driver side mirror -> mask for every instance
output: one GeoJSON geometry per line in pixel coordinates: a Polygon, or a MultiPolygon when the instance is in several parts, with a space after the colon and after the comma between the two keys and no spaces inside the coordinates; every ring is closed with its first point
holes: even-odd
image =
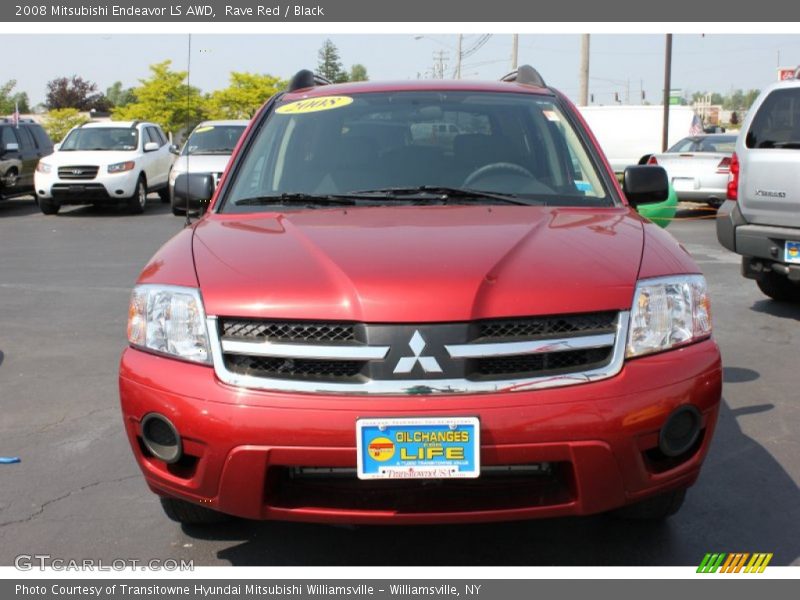
{"type": "Polygon", "coordinates": [[[208,173],[182,173],[176,177],[173,189],[175,201],[174,206],[195,205],[200,205],[208,203],[214,194],[214,183],[212,175],[208,173]]]}
{"type": "Polygon", "coordinates": [[[174,155],[179,155],[180,151],[180,150],[179,146],[175,144],[171,144],[169,148],[169,152],[174,155]]]}
{"type": "Polygon", "coordinates": [[[623,190],[630,206],[634,208],[640,205],[666,201],[669,196],[669,183],[667,173],[663,167],[653,165],[651,166],[631,166],[626,168],[624,173],[623,190]]]}
{"type": "Polygon", "coordinates": [[[160,147],[158,143],[154,142],[146,142],[143,148],[144,152],[148,152],[157,151],[160,147]]]}

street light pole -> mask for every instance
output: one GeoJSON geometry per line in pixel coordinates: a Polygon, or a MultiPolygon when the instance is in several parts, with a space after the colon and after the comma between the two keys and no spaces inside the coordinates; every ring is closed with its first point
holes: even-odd
{"type": "Polygon", "coordinates": [[[671,80],[672,44],[672,34],[666,34],[665,61],[664,87],[663,94],[663,116],[662,139],[662,146],[661,151],[665,152],[667,148],[668,144],[670,96],[671,80]]]}
{"type": "Polygon", "coordinates": [[[463,34],[459,33],[457,39],[456,62],[455,75],[455,79],[461,79],[462,50],[462,42],[463,34]]]}
{"type": "Polygon", "coordinates": [[[588,106],[589,93],[588,89],[589,83],[589,70],[590,36],[589,34],[582,34],[581,39],[580,73],[579,96],[579,106],[588,106]]]}

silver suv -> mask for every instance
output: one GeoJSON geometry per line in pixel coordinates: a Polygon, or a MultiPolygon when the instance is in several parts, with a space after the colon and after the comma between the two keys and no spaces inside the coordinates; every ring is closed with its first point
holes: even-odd
{"type": "Polygon", "coordinates": [[[717,218],[717,238],[725,248],[742,255],[742,273],[744,277],[754,279],[763,293],[778,301],[800,301],[800,67],[793,78],[771,85],[762,92],[748,112],[732,158],[726,201],[719,210],[717,218]]]}

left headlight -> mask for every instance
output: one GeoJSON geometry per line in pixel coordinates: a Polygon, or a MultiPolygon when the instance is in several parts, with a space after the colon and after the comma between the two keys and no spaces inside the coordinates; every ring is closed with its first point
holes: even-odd
{"type": "Polygon", "coordinates": [[[629,328],[626,354],[629,358],[666,350],[708,337],[712,331],[710,305],[705,278],[701,275],[685,275],[638,281],[634,296],[629,328]]]}
{"type": "Polygon", "coordinates": [[[49,173],[52,171],[52,167],[50,164],[39,161],[36,167],[36,171],[40,172],[41,173],[49,173]]]}
{"type": "Polygon", "coordinates": [[[145,284],[135,287],[131,296],[127,328],[128,340],[135,347],[194,362],[210,364],[210,356],[205,314],[199,291],[194,288],[145,284]]]}

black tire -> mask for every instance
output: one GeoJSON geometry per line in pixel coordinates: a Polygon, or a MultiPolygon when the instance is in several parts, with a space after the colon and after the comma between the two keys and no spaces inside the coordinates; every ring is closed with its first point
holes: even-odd
{"type": "Polygon", "coordinates": [[[14,193],[14,189],[19,179],[18,173],[16,168],[10,168],[3,176],[3,184],[6,189],[11,191],[12,195],[14,193]]]}
{"type": "Polygon", "coordinates": [[[160,199],[162,203],[170,203],[171,201],[169,189],[169,187],[168,186],[159,190],[158,193],[160,199]]]}
{"type": "Polygon", "coordinates": [[[686,494],[686,489],[684,488],[664,493],[614,511],[614,516],[619,518],[637,520],[646,520],[655,521],[664,520],[677,513],[683,505],[686,494]]]}
{"type": "Polygon", "coordinates": [[[132,214],[140,214],[144,212],[146,204],[147,192],[146,182],[143,176],[140,176],[135,189],[133,195],[127,199],[127,203],[128,211],[132,214]]]}
{"type": "Polygon", "coordinates": [[[183,216],[185,215],[185,211],[177,208],[173,206],[171,210],[172,210],[172,214],[176,216],[183,216]]]}
{"type": "Polygon", "coordinates": [[[60,203],[56,200],[52,198],[43,198],[37,197],[37,203],[41,212],[46,215],[56,215],[59,211],[61,207],[60,203]]]}
{"type": "Polygon", "coordinates": [[[800,301],[800,285],[794,283],[786,277],[773,272],[769,272],[761,276],[756,282],[760,290],[767,296],[774,300],[783,302],[800,301]]]}
{"type": "Polygon", "coordinates": [[[228,521],[231,517],[228,515],[175,498],[171,498],[161,497],[160,499],[163,510],[167,517],[173,521],[188,525],[205,525],[221,523],[228,521]]]}
{"type": "Polygon", "coordinates": [[[709,199],[707,202],[708,206],[709,206],[715,210],[717,210],[722,206],[723,202],[722,200],[716,199],[709,199]]]}

